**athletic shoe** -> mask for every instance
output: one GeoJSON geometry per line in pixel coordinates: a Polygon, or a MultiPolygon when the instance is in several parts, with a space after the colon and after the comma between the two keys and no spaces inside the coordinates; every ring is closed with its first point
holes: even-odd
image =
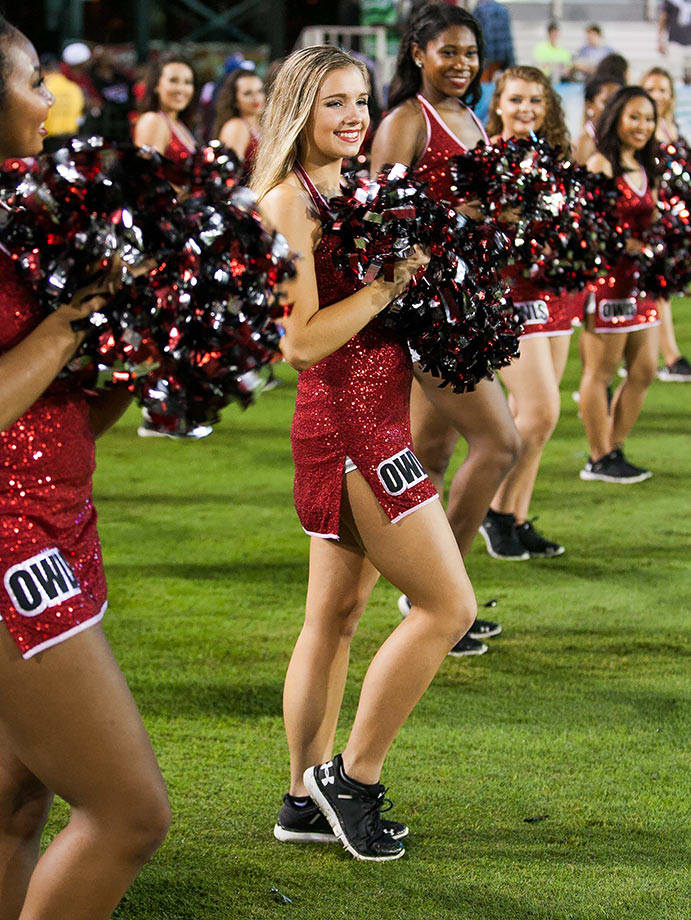
{"type": "Polygon", "coordinates": [[[144,438],[168,438],[176,440],[200,440],[210,435],[214,429],[210,426],[198,426],[185,432],[172,432],[162,428],[158,428],[153,422],[147,419],[143,419],[142,423],[137,430],[138,436],[144,438]]]}
{"type": "Polygon", "coordinates": [[[687,382],[691,381],[691,366],[685,357],[681,356],[671,364],[663,367],[659,370],[657,376],[659,380],[666,382],[687,382]]]}
{"type": "MultiPolygon", "coordinates": [[[[487,646],[482,642],[477,640],[489,638],[501,634],[502,628],[499,624],[489,621],[476,618],[466,635],[456,644],[449,654],[459,658],[465,655],[480,655],[487,651],[487,646]]],[[[400,595],[398,602],[398,609],[404,619],[409,614],[412,606],[409,598],[405,595],[400,595]]]]}
{"type": "Polygon", "coordinates": [[[636,466],[628,462],[624,457],[621,449],[616,449],[595,462],[590,457],[580,472],[580,478],[585,481],[597,480],[611,483],[634,484],[648,479],[653,475],[650,471],[636,466]]]}
{"type": "Polygon", "coordinates": [[[536,531],[532,522],[538,518],[534,518],[523,522],[525,523],[516,526],[517,533],[520,541],[531,557],[544,558],[548,558],[558,556],[564,553],[565,547],[555,542],[548,540],[536,531]]]}
{"type": "Polygon", "coordinates": [[[397,859],[404,855],[405,849],[402,843],[384,832],[382,825],[381,810],[385,802],[385,787],[380,784],[365,785],[348,777],[343,768],[342,757],[340,753],[327,763],[308,768],[304,773],[303,780],[309,794],[329,823],[335,835],[350,854],[357,859],[369,861],[385,861],[397,859]]]}
{"type": "Polygon", "coordinates": [[[488,647],[485,643],[473,638],[469,634],[465,634],[448,653],[449,656],[455,657],[478,656],[488,652],[488,647]]]}
{"type": "Polygon", "coordinates": [[[516,531],[515,518],[513,514],[506,514],[497,512],[490,508],[479,530],[484,539],[489,555],[496,559],[511,561],[522,561],[530,558],[530,554],[523,546],[516,531]]]}
{"type": "MultiPolygon", "coordinates": [[[[279,813],[278,819],[274,829],[274,837],[282,842],[311,843],[318,843],[325,844],[338,842],[328,822],[319,809],[309,797],[305,797],[307,802],[299,807],[288,793],[283,796],[283,805],[279,813]]],[[[409,835],[409,828],[403,823],[382,819],[383,831],[396,840],[403,839],[409,835]]]]}

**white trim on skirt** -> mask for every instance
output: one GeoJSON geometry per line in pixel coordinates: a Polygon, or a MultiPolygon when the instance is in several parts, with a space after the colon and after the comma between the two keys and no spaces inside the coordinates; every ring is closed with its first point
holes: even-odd
{"type": "Polygon", "coordinates": [[[99,613],[93,617],[60,634],[45,641],[23,653],[22,657],[27,660],[39,653],[68,639],[82,631],[94,625],[103,619],[108,603],[109,602],[105,601],[99,613]]]}

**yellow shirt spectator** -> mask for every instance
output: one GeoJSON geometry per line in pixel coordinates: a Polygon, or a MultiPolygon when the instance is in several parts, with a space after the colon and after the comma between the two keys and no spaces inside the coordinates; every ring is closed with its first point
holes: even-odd
{"type": "Polygon", "coordinates": [[[76,135],[78,131],[80,118],[84,109],[84,94],[78,84],[56,71],[47,74],[45,78],[45,84],[55,98],[55,102],[50,111],[45,123],[46,130],[50,136],[61,135],[76,135]]]}

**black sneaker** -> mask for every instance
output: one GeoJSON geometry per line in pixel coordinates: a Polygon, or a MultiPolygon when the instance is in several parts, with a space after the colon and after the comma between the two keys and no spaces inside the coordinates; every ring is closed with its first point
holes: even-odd
{"type": "Polygon", "coordinates": [[[479,530],[484,539],[489,555],[496,559],[511,561],[521,561],[530,559],[530,554],[523,546],[516,531],[514,514],[506,514],[497,512],[490,508],[479,530]]]}
{"type": "Polygon", "coordinates": [[[691,366],[685,357],[681,356],[671,364],[663,367],[659,370],[657,376],[659,380],[667,382],[687,382],[691,381],[691,366]]]}
{"type": "Polygon", "coordinates": [[[636,466],[628,462],[624,457],[621,449],[616,449],[595,462],[590,457],[579,475],[582,480],[587,481],[595,480],[613,483],[628,484],[634,484],[648,479],[653,475],[650,471],[636,466]]]}
{"type": "Polygon", "coordinates": [[[400,841],[385,833],[382,826],[381,810],[385,802],[385,787],[380,784],[367,785],[354,781],[345,774],[340,753],[327,763],[308,768],[304,773],[303,780],[310,796],[326,818],[336,836],[348,852],[357,859],[371,861],[385,861],[397,859],[404,855],[405,849],[400,841]]]}
{"type": "Polygon", "coordinates": [[[488,651],[488,646],[483,642],[471,637],[470,634],[465,634],[447,654],[453,657],[480,656],[488,651]]]}
{"type": "MultiPolygon", "coordinates": [[[[488,638],[499,634],[503,630],[500,625],[491,621],[476,619],[468,632],[448,654],[458,657],[466,655],[480,655],[487,651],[487,646],[483,642],[475,640],[488,638]]],[[[398,609],[404,619],[409,614],[412,606],[409,599],[406,595],[400,595],[398,602],[398,609]]]]}
{"type": "Polygon", "coordinates": [[[531,557],[546,558],[558,556],[565,552],[565,547],[555,542],[549,540],[545,538],[535,530],[532,522],[538,518],[534,518],[523,522],[525,523],[516,526],[517,533],[520,541],[531,557]]]}
{"type": "MultiPolygon", "coordinates": [[[[318,843],[325,844],[338,842],[329,823],[312,800],[307,796],[304,805],[298,806],[289,794],[285,794],[283,798],[283,805],[279,813],[278,819],[274,829],[274,837],[282,842],[311,843],[318,843]]],[[[408,836],[409,828],[403,823],[382,819],[383,831],[398,841],[408,836]]]]}

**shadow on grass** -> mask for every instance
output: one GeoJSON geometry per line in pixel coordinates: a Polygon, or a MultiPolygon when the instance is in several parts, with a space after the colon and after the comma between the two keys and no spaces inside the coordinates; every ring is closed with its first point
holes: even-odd
{"type": "Polygon", "coordinates": [[[229,716],[233,718],[250,719],[268,716],[280,718],[282,708],[283,674],[270,682],[237,682],[201,683],[197,675],[188,679],[166,680],[160,674],[150,679],[130,680],[133,693],[140,702],[144,715],[180,718],[217,717],[229,716]]]}

